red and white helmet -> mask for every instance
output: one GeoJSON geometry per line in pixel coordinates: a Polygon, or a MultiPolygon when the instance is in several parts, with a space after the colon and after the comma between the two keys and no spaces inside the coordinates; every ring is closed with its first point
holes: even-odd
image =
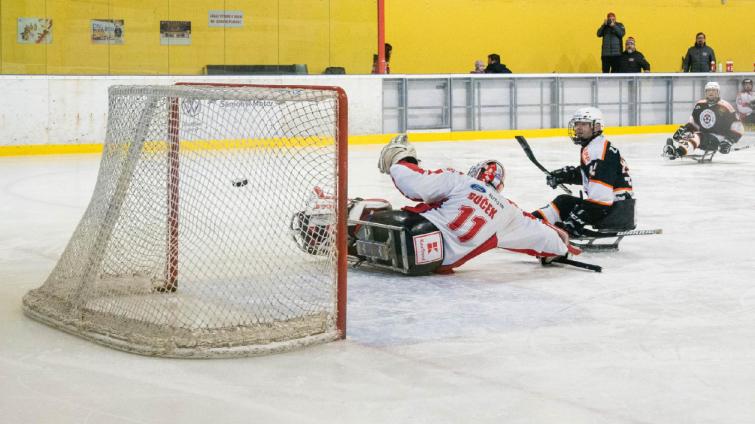
{"type": "Polygon", "coordinates": [[[467,175],[490,185],[496,189],[499,193],[503,190],[505,177],[505,168],[499,161],[493,160],[485,160],[478,163],[470,168],[467,175]]]}

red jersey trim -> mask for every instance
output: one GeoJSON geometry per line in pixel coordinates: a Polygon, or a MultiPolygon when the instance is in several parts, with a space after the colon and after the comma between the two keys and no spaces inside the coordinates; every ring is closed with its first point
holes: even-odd
{"type": "Polygon", "coordinates": [[[462,265],[466,262],[483,253],[496,247],[498,243],[497,237],[494,233],[494,235],[463,257],[455,262],[451,264],[447,265],[443,265],[437,269],[436,269],[435,273],[448,273],[454,268],[456,268],[462,265]]]}

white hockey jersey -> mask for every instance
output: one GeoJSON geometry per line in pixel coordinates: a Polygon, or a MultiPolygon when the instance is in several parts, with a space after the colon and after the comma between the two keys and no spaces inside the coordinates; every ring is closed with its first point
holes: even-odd
{"type": "Polygon", "coordinates": [[[755,102],[755,92],[751,91],[747,92],[742,91],[737,94],[736,101],[736,107],[741,119],[753,113],[753,108],[752,106],[755,102]]]}
{"type": "Polygon", "coordinates": [[[569,249],[555,229],[543,223],[522,210],[491,187],[473,178],[453,170],[426,170],[414,164],[402,161],[390,167],[390,174],[396,187],[408,198],[422,203],[404,210],[419,213],[437,227],[443,236],[444,260],[439,272],[448,271],[459,266],[483,252],[497,247],[540,257],[558,256],[565,255],[569,249]]]}

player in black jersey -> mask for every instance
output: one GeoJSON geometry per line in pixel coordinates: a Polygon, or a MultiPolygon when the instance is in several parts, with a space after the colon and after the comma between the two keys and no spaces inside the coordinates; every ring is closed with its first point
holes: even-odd
{"type": "Polygon", "coordinates": [[[634,198],[631,178],[628,172],[628,168],[618,149],[612,145],[603,134],[604,122],[601,110],[593,107],[577,109],[569,123],[569,135],[573,142],[580,146],[580,167],[568,166],[551,172],[546,179],[547,184],[554,188],[561,184],[582,184],[585,198],[566,195],[559,195],[548,205],[532,213],[537,217],[565,229],[574,237],[580,237],[586,224],[598,229],[625,230],[634,229],[634,198]]]}
{"type": "Polygon", "coordinates": [[[742,124],[739,120],[732,105],[720,98],[720,85],[716,82],[708,82],[705,86],[705,97],[697,102],[694,107],[688,123],[680,127],[664,147],[663,156],[669,159],[674,159],[688,155],[692,155],[697,148],[701,154],[719,151],[723,154],[727,154],[731,151],[732,145],[738,141],[742,136],[744,129],[742,124]]]}

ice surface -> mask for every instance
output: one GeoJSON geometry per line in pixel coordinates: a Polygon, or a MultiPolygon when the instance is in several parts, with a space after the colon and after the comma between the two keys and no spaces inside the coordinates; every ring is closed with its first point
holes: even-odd
{"type": "MultiPolygon", "coordinates": [[[[663,228],[664,234],[624,239],[619,252],[585,254],[579,259],[604,266],[602,275],[564,267],[544,268],[527,256],[501,251],[489,252],[463,266],[455,275],[409,278],[363,269],[349,271],[348,339],[289,353],[254,358],[221,360],[180,360],[148,358],[109,349],[45,326],[22,315],[21,297],[46,279],[86,207],[97,176],[98,155],[0,158],[0,402],[0,423],[400,423],[750,423],[755,415],[755,148],[715,157],[712,164],[661,160],[660,154],[666,135],[611,136],[628,162],[638,197],[638,228],[663,228]]],[[[497,158],[507,166],[506,194],[527,211],[541,206],[560,193],[545,186],[544,178],[512,140],[415,144],[425,167],[452,167],[463,170],[484,158],[497,158]]],[[[387,198],[397,207],[408,203],[376,168],[378,145],[351,147],[349,185],[351,196],[387,198]]],[[[549,169],[578,163],[578,148],[564,138],[529,140],[538,159],[549,169]]]]}

